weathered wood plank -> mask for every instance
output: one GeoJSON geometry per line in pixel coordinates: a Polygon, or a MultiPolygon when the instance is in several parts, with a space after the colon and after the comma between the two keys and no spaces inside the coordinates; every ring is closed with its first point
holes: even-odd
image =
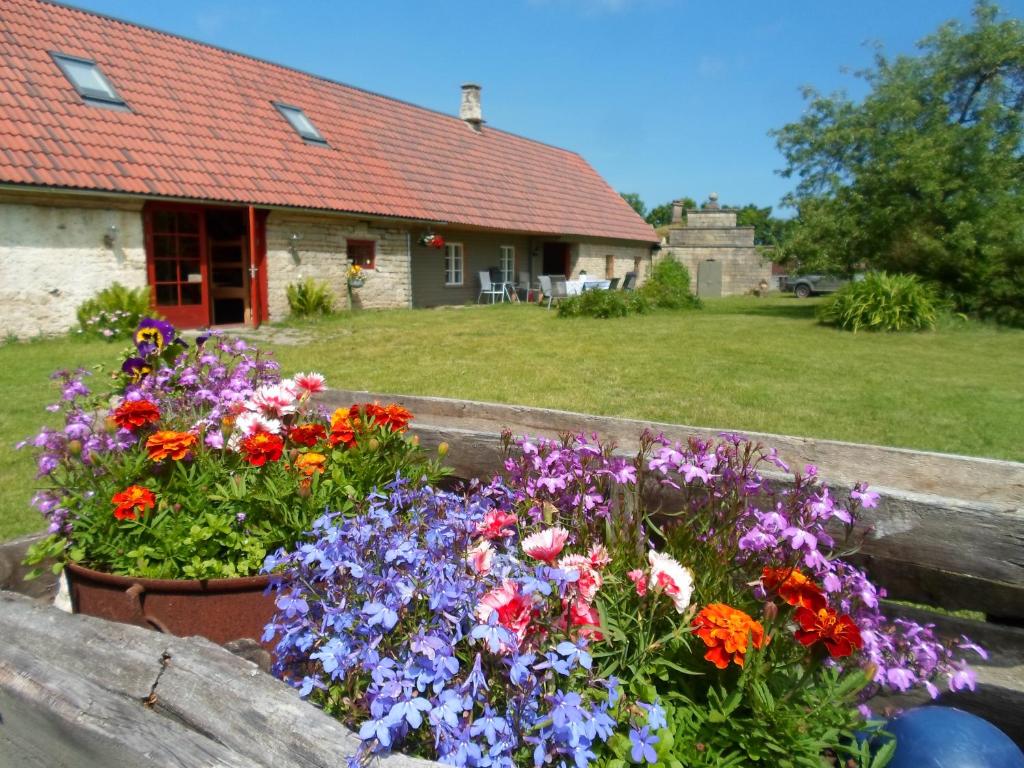
{"type": "MultiPolygon", "coordinates": [[[[294,690],[244,660],[201,638],[173,638],[142,628],[62,613],[44,604],[10,593],[0,593],[0,764],[76,768],[201,768],[338,768],[354,750],[358,739],[344,726],[298,698],[294,690]]],[[[396,755],[380,762],[384,768],[419,768],[438,764],[396,755]]]]}
{"type": "MultiPolygon", "coordinates": [[[[751,438],[778,449],[782,458],[795,468],[814,463],[830,481],[852,484],[863,481],[882,486],[961,499],[997,503],[1024,504],[1024,463],[851,443],[839,441],[742,431],[751,438]]],[[[417,417],[413,424],[452,427],[471,431],[500,432],[505,426],[514,432],[554,436],[561,432],[595,432],[625,448],[632,448],[643,429],[662,432],[671,439],[684,441],[692,436],[708,440],[728,430],[590,415],[550,409],[410,395],[376,393],[354,390],[332,390],[325,394],[325,402],[336,407],[373,400],[400,402],[417,417]]]]}

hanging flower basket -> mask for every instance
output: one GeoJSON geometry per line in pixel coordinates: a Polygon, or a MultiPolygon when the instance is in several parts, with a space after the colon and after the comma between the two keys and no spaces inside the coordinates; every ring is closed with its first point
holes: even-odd
{"type": "Polygon", "coordinates": [[[443,249],[445,245],[445,239],[439,235],[432,233],[426,233],[420,237],[418,244],[437,249],[443,249]]]}

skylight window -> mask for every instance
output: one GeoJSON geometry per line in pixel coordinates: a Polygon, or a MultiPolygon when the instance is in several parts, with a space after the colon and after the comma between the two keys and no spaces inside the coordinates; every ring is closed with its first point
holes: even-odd
{"type": "Polygon", "coordinates": [[[64,74],[74,87],[82,98],[89,102],[105,105],[126,106],[125,102],[118,94],[111,83],[104,75],[95,62],[59,53],[51,53],[54,59],[64,74]]]}
{"type": "Polygon", "coordinates": [[[302,138],[308,142],[325,145],[328,143],[305,114],[301,108],[280,103],[274,102],[274,105],[278,110],[288,121],[294,129],[302,138]]]}

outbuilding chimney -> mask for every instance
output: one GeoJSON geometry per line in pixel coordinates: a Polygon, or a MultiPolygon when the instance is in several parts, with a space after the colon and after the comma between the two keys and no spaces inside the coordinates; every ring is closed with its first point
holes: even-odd
{"type": "Polygon", "coordinates": [[[466,83],[461,86],[462,92],[459,116],[477,132],[481,131],[481,127],[483,122],[481,104],[481,86],[473,83],[466,83]]]}

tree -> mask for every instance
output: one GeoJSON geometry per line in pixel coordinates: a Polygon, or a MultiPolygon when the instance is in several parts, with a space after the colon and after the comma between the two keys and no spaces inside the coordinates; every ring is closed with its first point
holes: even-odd
{"type": "Polygon", "coordinates": [[[951,21],[919,44],[920,56],[889,59],[879,52],[871,69],[859,73],[871,89],[859,104],[842,93],[824,96],[810,88],[804,92],[809,104],[803,117],[773,133],[788,165],[781,174],[799,179],[787,202],[799,211],[785,250],[807,267],[849,270],[864,266],[917,274],[940,285],[961,309],[1024,326],[1024,135],[1024,26],[1018,20],[1001,20],[997,7],[987,0],[978,0],[973,9],[973,24],[968,30],[951,21]]]}
{"type": "Polygon", "coordinates": [[[624,193],[620,192],[621,197],[634,209],[639,216],[644,217],[646,213],[646,208],[645,204],[638,193],[624,193]]]}
{"type": "Polygon", "coordinates": [[[755,245],[770,246],[778,248],[784,245],[793,224],[792,220],[782,219],[772,216],[772,206],[760,207],[754,204],[748,204],[737,209],[737,226],[753,226],[755,230],[754,239],[755,245]]]}
{"type": "MultiPolygon", "coordinates": [[[[667,225],[671,223],[672,212],[674,201],[670,201],[651,209],[646,216],[646,220],[652,227],[659,227],[667,225]]],[[[685,223],[685,210],[689,208],[696,208],[696,202],[691,198],[685,197],[679,199],[684,210],[682,223],[685,223]]]]}

